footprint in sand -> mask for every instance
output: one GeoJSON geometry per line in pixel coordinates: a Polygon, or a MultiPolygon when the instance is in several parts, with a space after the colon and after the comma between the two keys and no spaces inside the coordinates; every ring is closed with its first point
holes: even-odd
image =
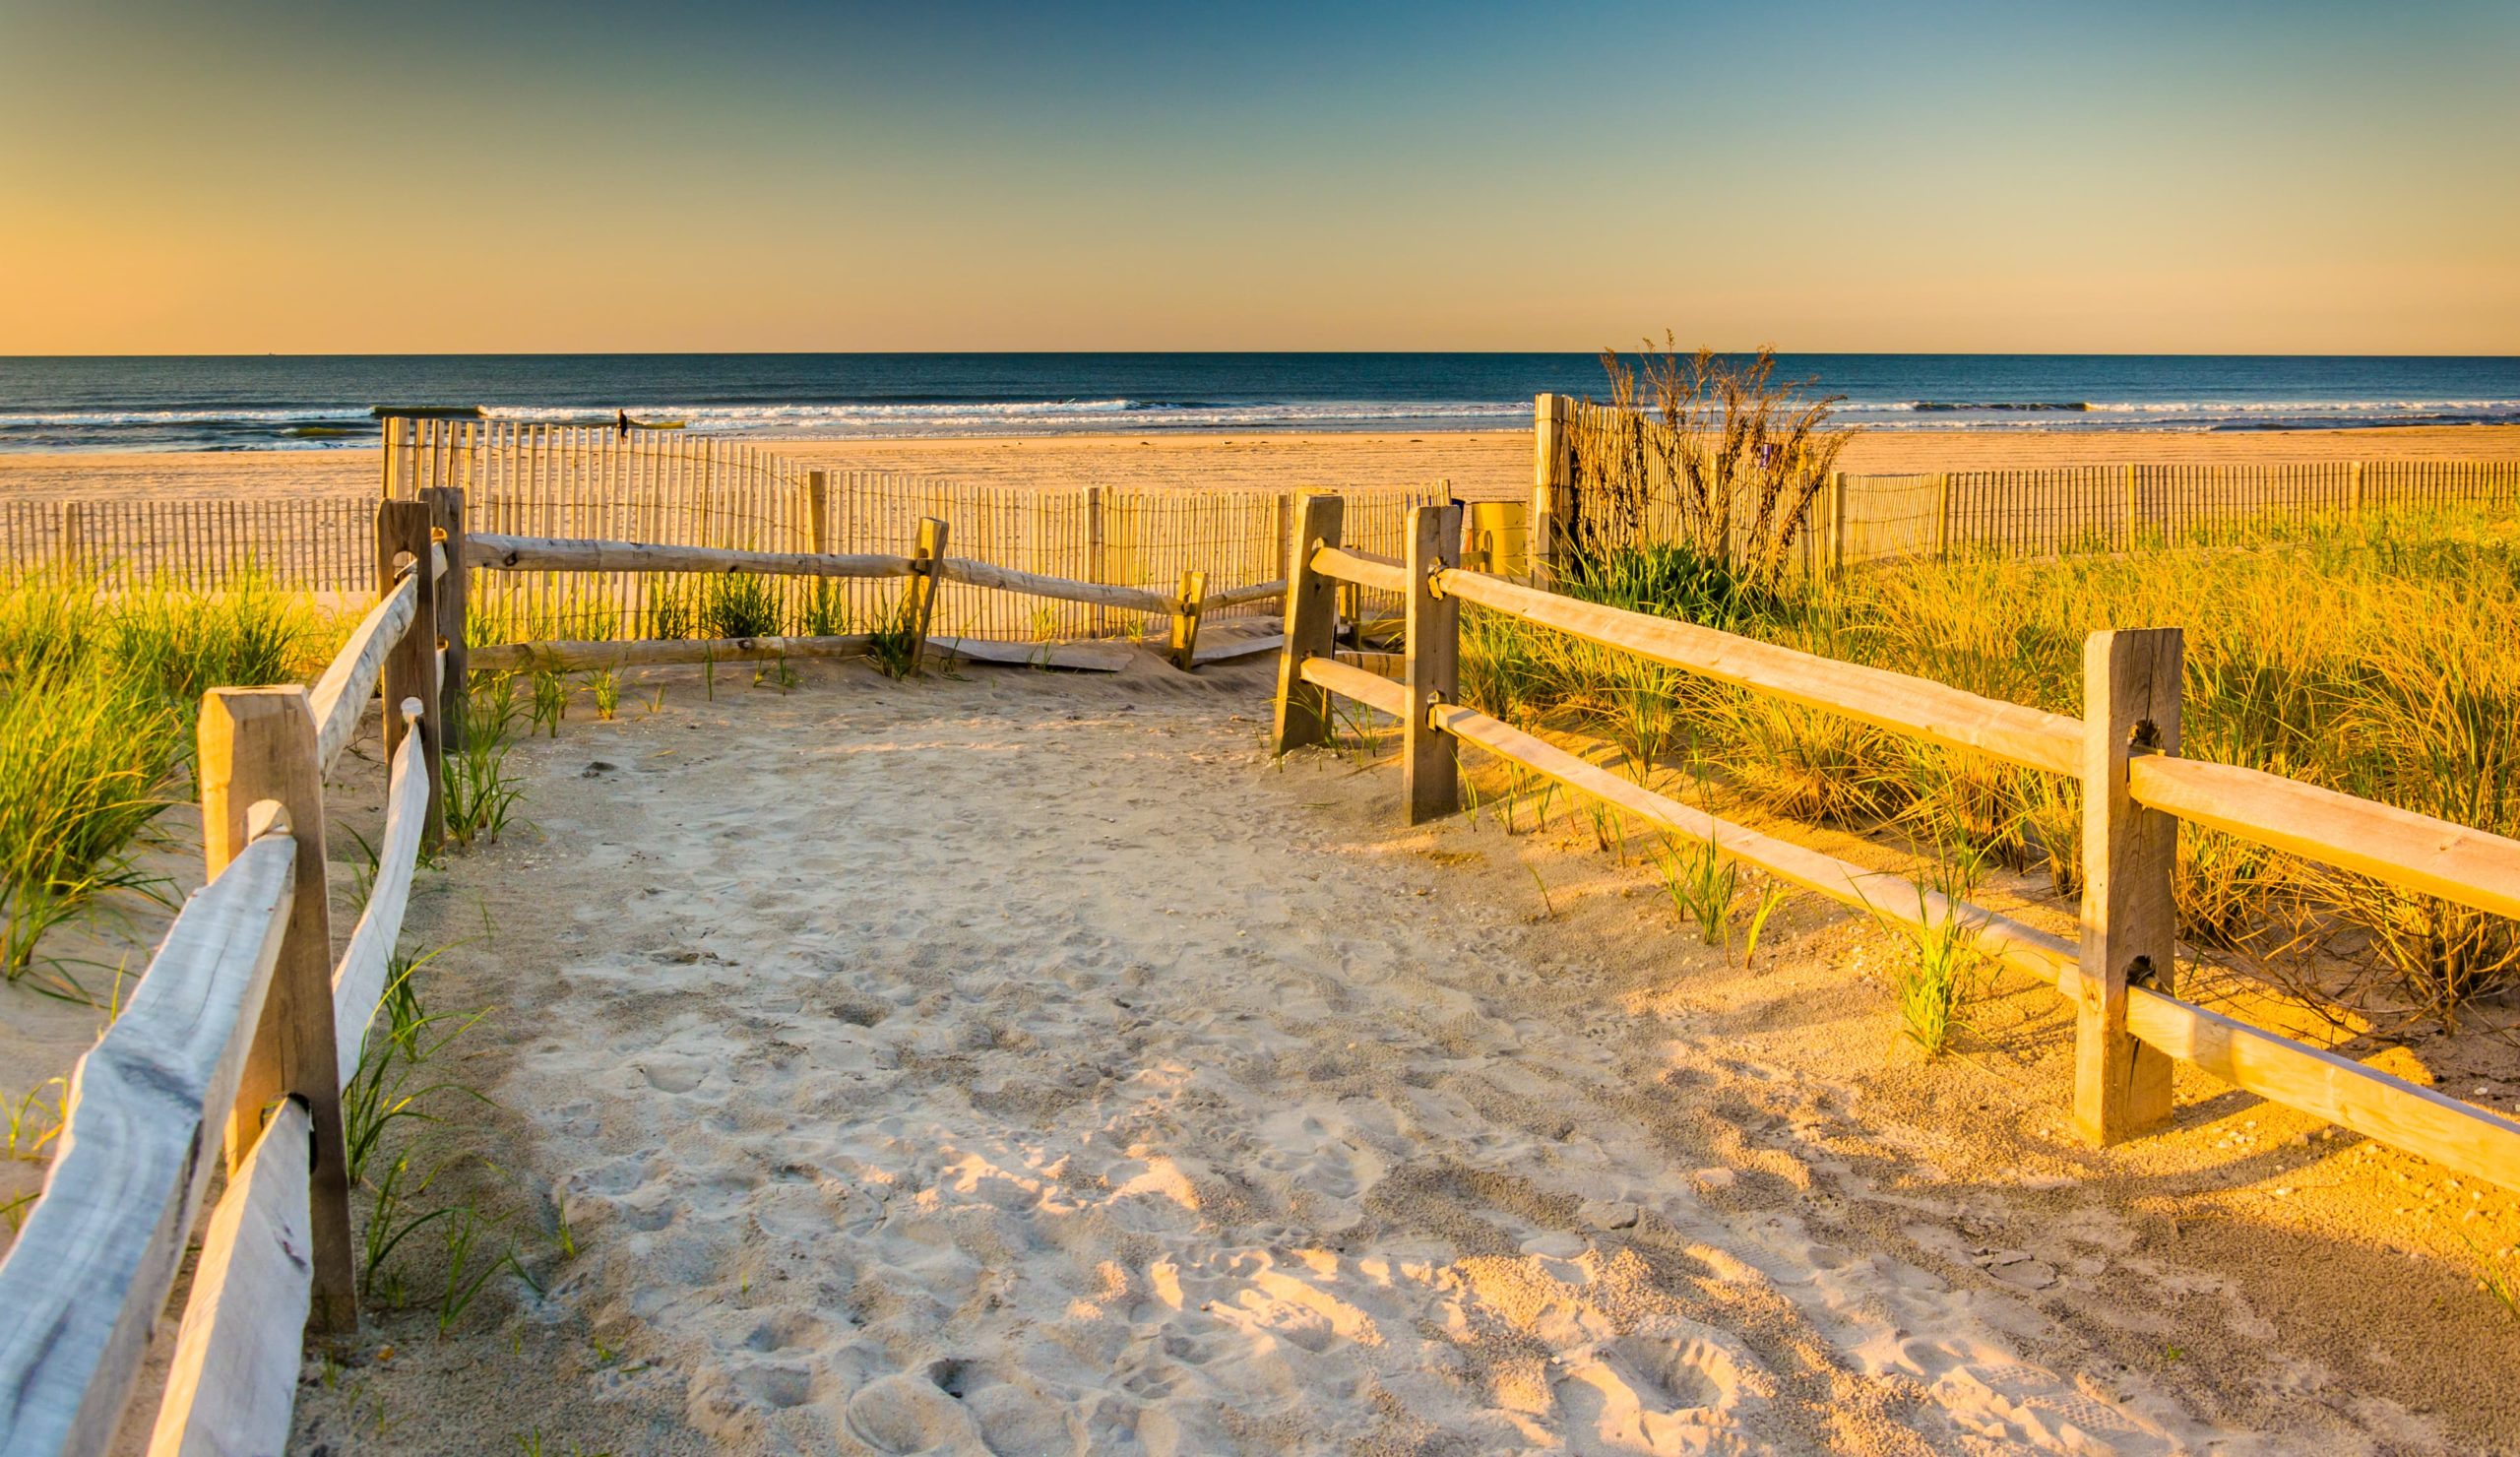
{"type": "Polygon", "coordinates": [[[786,1409],[804,1405],[812,1396],[812,1379],[809,1372],[799,1367],[764,1365],[745,1370],[735,1378],[737,1384],[756,1404],[773,1409],[786,1409]]]}
{"type": "Polygon", "coordinates": [[[758,1352],[774,1352],[815,1343],[825,1329],[824,1322],[809,1313],[791,1310],[776,1313],[756,1326],[744,1342],[745,1348],[758,1352]]]}
{"type": "Polygon", "coordinates": [[[1710,1335],[1661,1336],[1634,1334],[1576,1350],[1562,1358],[1556,1395],[1568,1415],[1570,1433],[1585,1433],[1572,1443],[1579,1450],[1672,1452],[1706,1449],[1709,1427],[1730,1426],[1750,1393],[1747,1384],[1750,1360],[1710,1335]]]}
{"type": "Polygon", "coordinates": [[[653,1089],[670,1094],[688,1093],[697,1088],[706,1077],[706,1069],[680,1065],[672,1066],[661,1066],[640,1063],[639,1068],[653,1089]]]}
{"type": "Polygon", "coordinates": [[[1979,1250],[1974,1256],[1978,1264],[1998,1280],[2022,1290],[2033,1291],[2047,1290],[2057,1284],[2059,1277],[2054,1266],[2024,1251],[2011,1249],[1979,1250]]]}
{"type": "Polygon", "coordinates": [[[881,1453],[985,1452],[976,1427],[965,1406],[925,1374],[903,1373],[871,1380],[850,1398],[843,1423],[850,1435],[881,1453]]]}

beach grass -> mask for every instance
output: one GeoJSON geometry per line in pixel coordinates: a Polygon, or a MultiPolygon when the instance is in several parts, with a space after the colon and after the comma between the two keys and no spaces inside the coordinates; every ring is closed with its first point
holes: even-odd
{"type": "MultiPolygon", "coordinates": [[[[532,716],[527,734],[539,721],[539,691],[543,675],[536,675],[537,702],[535,706],[521,705],[515,694],[515,673],[473,673],[462,703],[463,728],[459,745],[443,757],[444,817],[448,835],[461,847],[471,847],[478,838],[496,842],[507,826],[524,790],[507,766],[520,720],[532,716]]],[[[550,725],[556,738],[557,711],[550,725]]]]}
{"type": "MultiPolygon", "coordinates": [[[[1833,584],[1749,581],[1679,546],[1631,546],[1574,566],[1561,586],[1575,595],[1953,685],[1991,698],[2080,716],[2082,641],[2104,627],[2176,625],[2185,631],[2182,754],[2265,770],[2503,835],[2520,835],[2520,524],[2484,508],[2441,508],[2265,523],[2234,546],[2163,541],[2147,552],[2033,560],[1965,556],[1864,568],[1833,584]]],[[[1694,678],[1473,606],[1463,616],[1463,696],[1498,718],[1583,728],[1639,755],[1658,745],[1717,774],[1728,792],[1792,818],[1905,838],[2042,876],[2060,897],[2075,894],[2080,879],[2079,788],[2072,783],[1694,678]],[[1640,723],[1638,701],[1656,695],[1670,706],[1671,723],[1640,723]]],[[[2174,881],[2183,937],[2298,991],[2315,986],[2362,1009],[2452,1029],[2480,998],[2520,984],[2520,924],[2280,855],[2198,826],[2183,826],[2174,881]]]]}
{"type": "MultiPolygon", "coordinates": [[[[200,697],[208,687],[284,682],[307,674],[346,626],[301,597],[277,590],[256,572],[242,573],[213,590],[196,590],[165,579],[127,581],[46,569],[21,576],[0,593],[0,973],[17,982],[32,968],[44,936],[118,891],[152,892],[157,882],[140,868],[135,854],[166,808],[183,798],[200,697]]],[[[76,977],[58,968],[47,985],[76,992],[76,977]]]]}

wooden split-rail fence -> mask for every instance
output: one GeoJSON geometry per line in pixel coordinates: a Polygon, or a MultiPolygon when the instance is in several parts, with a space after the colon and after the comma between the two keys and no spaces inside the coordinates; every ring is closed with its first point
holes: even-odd
{"type": "Polygon", "coordinates": [[[0,1454],[99,1454],[113,1442],[223,1151],[226,1190],[209,1216],[149,1445],[151,1453],[277,1453],[285,1446],[306,1330],[346,1331],[357,1319],[344,1098],[381,1004],[417,859],[442,834],[441,738],[461,690],[465,576],[448,544],[462,528],[450,502],[417,500],[369,507],[376,602],[313,687],[214,688],[202,704],[197,762],[208,882],[184,904],[126,1006],[73,1071],[59,1149],[0,1275],[0,1454]],[[325,781],[354,736],[369,698],[381,693],[388,781],[385,826],[366,902],[337,961],[330,916],[325,781]]]}
{"type": "Polygon", "coordinates": [[[2257,771],[2179,756],[2181,633],[2175,628],[2096,632],[2084,650],[2085,717],[2080,721],[1868,666],[1840,662],[1694,624],[1595,604],[1459,566],[1458,507],[1419,508],[1398,560],[1357,551],[1345,542],[1340,501],[1306,501],[1293,545],[1273,740],[1280,752],[1331,741],[1334,694],[1400,720],[1402,797],[1412,823],[1456,812],[1460,746],[1474,745],[1670,833],[1711,845],[1717,854],[1893,924],[1961,932],[1986,959],[2052,983],[2077,1015],[2073,1120],[2090,1143],[2107,1146],[2172,1117],[2171,1060],[2185,1060],[2232,1085],[2520,1192],[2520,1123],[2178,998],[2172,881],[2180,819],[2495,916],[2520,917],[2520,842],[2257,771]],[[2070,940],[1688,806],[1458,701],[1459,617],[1463,602],[1689,673],[1942,745],[2078,781],[2082,790],[2084,881],[2078,939],[2070,940]],[[1404,643],[1397,682],[1335,656],[1335,598],[1343,583],[1367,586],[1404,599],[1404,643]]]}
{"type": "MultiPolygon", "coordinates": [[[[464,490],[474,532],[790,553],[862,554],[897,550],[926,518],[946,522],[957,559],[1028,575],[1176,597],[1188,573],[1203,573],[1209,594],[1243,594],[1215,614],[1272,616],[1271,597],[1248,590],[1286,577],[1283,552],[1297,492],[1226,488],[1036,487],[980,484],[887,472],[820,470],[752,445],[678,431],[482,420],[387,419],[384,493],[392,499],[431,485],[464,490]]],[[[597,572],[504,577],[483,596],[482,611],[520,620],[519,636],[578,638],[653,636],[660,612],[673,616],[696,585],[688,576],[597,572]]],[[[937,633],[964,640],[1034,642],[1137,634],[1149,619],[1109,601],[1051,598],[970,582],[953,582],[935,603],[937,633]]],[[[1410,487],[1340,488],[1363,537],[1395,551],[1407,510],[1449,496],[1438,482],[1410,487]]],[[[893,584],[870,579],[841,582],[821,604],[855,624],[873,623],[899,603],[893,584]]],[[[801,621],[809,592],[793,582],[782,588],[783,611],[801,621]]]]}
{"type": "MultiPolygon", "coordinates": [[[[2397,508],[2520,502],[2520,461],[2398,460],[2300,464],[2166,465],[2140,464],[1899,475],[1833,473],[1807,505],[1789,564],[1808,575],[1868,562],[1971,553],[2036,556],[2234,540],[2270,520],[2358,515],[2397,508]]],[[[1696,508],[1671,472],[1669,451],[1639,444],[1670,428],[1655,417],[1564,396],[1544,394],[1535,400],[1534,552],[1544,569],[1560,563],[1576,540],[1687,540],[1684,514],[1696,508]],[[1618,520],[1623,502],[1632,503],[1636,520],[1618,520]]],[[[1734,517],[1744,521],[1754,508],[1742,502],[1734,517]]]]}
{"type": "Polygon", "coordinates": [[[917,521],[910,554],[754,551],[615,540],[467,533],[457,550],[467,564],[485,573],[622,577],[670,576],[760,580],[811,586],[897,581],[901,607],[870,632],[511,642],[471,648],[468,666],[484,670],[568,670],[684,663],[862,656],[874,651],[882,633],[899,633],[913,668],[932,650],[975,660],[1054,666],[1105,663],[1106,657],[1057,644],[1011,644],[946,633],[938,619],[938,604],[950,585],[1141,614],[1167,622],[1164,656],[1185,672],[1204,663],[1275,650],[1275,636],[1246,636],[1221,646],[1199,643],[1200,623],[1217,613],[1276,599],[1285,589],[1282,579],[1211,592],[1201,571],[1186,572],[1174,592],[1077,581],[1006,568],[950,553],[951,526],[940,518],[917,521]]]}

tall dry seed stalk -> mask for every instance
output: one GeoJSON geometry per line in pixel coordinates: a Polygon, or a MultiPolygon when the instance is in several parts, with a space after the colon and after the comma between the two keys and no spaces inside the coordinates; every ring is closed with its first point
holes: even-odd
{"type": "Polygon", "coordinates": [[[1765,588],[1781,579],[1838,456],[1854,432],[1827,426],[1840,396],[1808,397],[1808,381],[1779,381],[1772,346],[1737,363],[1707,348],[1682,355],[1669,334],[1660,352],[1646,340],[1633,367],[1612,348],[1601,356],[1610,384],[1609,412],[1585,412],[1567,430],[1577,510],[1573,536],[1578,553],[1597,561],[1624,548],[1676,543],[1703,560],[1722,562],[1743,584],[1765,588]]]}

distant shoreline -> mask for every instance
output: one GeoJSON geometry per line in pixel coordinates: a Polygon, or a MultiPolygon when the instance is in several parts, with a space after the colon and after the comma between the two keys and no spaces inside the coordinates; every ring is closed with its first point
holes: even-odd
{"type": "MultiPolygon", "coordinates": [[[[0,359],[0,449],[215,450],[348,448],[374,429],[373,407],[480,409],[489,421],[608,425],[618,412],[747,440],[879,441],[1054,436],[1489,432],[1527,426],[1537,393],[1604,397],[1610,385],[1597,353],[1424,352],[763,354],[0,359]]],[[[1836,397],[1840,422],[1912,432],[2178,431],[2236,433],[2300,429],[2520,423],[2520,357],[1959,354],[1779,354],[1774,379],[1806,382],[1808,395],[1836,397]]]]}

